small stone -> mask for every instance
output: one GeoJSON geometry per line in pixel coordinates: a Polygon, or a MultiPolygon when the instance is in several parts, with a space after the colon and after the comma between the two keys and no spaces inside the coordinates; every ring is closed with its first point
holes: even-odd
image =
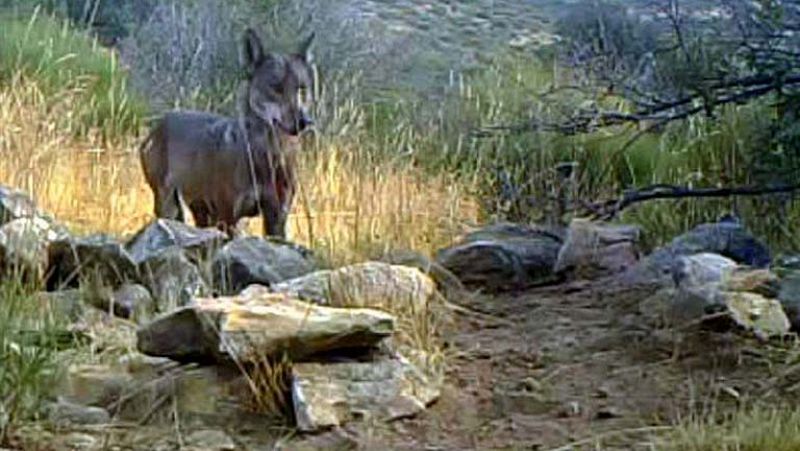
{"type": "Polygon", "coordinates": [[[186,449],[212,451],[232,451],[236,449],[236,445],[232,438],[223,431],[208,429],[195,431],[189,434],[185,439],[185,445],[186,449]]]}
{"type": "Polygon", "coordinates": [[[541,383],[535,379],[531,377],[527,377],[522,381],[522,385],[524,389],[530,392],[536,392],[541,391],[541,383]]]}
{"type": "Polygon", "coordinates": [[[109,413],[102,408],[77,404],[62,400],[47,407],[49,421],[58,426],[79,425],[89,425],[108,424],[111,420],[109,413]]]}
{"type": "Polygon", "coordinates": [[[65,436],[59,440],[64,447],[60,449],[77,450],[84,450],[97,448],[98,439],[89,434],[74,432],[65,436]]]}
{"type": "Polygon", "coordinates": [[[571,401],[562,406],[557,415],[562,418],[569,418],[576,417],[580,415],[582,411],[581,405],[576,401],[571,401]]]}

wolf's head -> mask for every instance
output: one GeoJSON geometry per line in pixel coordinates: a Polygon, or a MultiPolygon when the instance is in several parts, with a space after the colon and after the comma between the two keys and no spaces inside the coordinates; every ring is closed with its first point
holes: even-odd
{"type": "Polygon", "coordinates": [[[265,53],[262,41],[253,29],[249,29],[245,32],[243,46],[243,62],[248,82],[247,93],[247,103],[252,112],[276,130],[291,136],[296,136],[314,123],[307,110],[312,100],[311,91],[313,84],[313,72],[311,67],[309,50],[314,39],[313,33],[302,43],[296,53],[286,54],[265,53]]]}

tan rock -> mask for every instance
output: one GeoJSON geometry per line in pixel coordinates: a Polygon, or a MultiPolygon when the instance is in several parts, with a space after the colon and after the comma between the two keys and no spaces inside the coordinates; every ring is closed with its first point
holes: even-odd
{"type": "Polygon", "coordinates": [[[286,352],[288,357],[295,361],[316,353],[345,348],[371,347],[394,332],[394,317],[388,313],[369,309],[346,309],[318,306],[281,294],[268,293],[263,290],[250,290],[238,297],[199,298],[195,305],[185,307],[160,317],[137,331],[138,348],[142,353],[184,361],[205,361],[210,360],[248,362],[268,356],[277,357],[286,352]]]}
{"type": "Polygon", "coordinates": [[[293,369],[292,396],[297,426],[302,431],[314,431],[340,426],[355,418],[389,421],[418,414],[439,397],[440,387],[430,382],[423,373],[403,358],[394,358],[371,362],[326,364],[312,363],[294,364],[293,369]]]}

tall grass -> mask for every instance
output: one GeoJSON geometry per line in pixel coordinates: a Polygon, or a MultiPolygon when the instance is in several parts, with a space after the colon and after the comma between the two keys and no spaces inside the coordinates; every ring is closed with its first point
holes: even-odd
{"type": "Polygon", "coordinates": [[[28,20],[12,16],[0,16],[0,70],[0,82],[5,86],[16,86],[24,79],[36,80],[38,93],[47,106],[59,110],[60,114],[51,114],[45,126],[52,127],[65,134],[84,136],[97,134],[104,138],[111,138],[137,131],[146,108],[145,104],[127,90],[127,77],[114,54],[100,46],[84,32],[73,28],[68,23],[41,13],[38,9],[28,20]],[[68,109],[63,107],[62,100],[66,94],[70,102],[68,109]]]}

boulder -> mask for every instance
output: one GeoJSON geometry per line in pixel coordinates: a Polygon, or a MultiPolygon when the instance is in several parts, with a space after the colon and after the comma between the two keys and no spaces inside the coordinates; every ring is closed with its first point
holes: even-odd
{"type": "Polygon", "coordinates": [[[572,221],[567,232],[566,240],[560,250],[554,268],[555,274],[563,274],[575,279],[593,279],[622,272],[634,266],[638,260],[639,253],[637,247],[641,230],[635,226],[605,224],[576,219],[572,221]]]}
{"type": "Polygon", "coordinates": [[[751,331],[758,337],[764,339],[785,334],[789,329],[789,321],[776,297],[779,292],[777,276],[769,270],[743,267],[727,257],[711,253],[700,253],[692,255],[679,255],[675,257],[671,270],[672,286],[665,287],[640,304],[644,316],[653,319],[666,321],[668,325],[680,325],[695,321],[719,330],[727,330],[736,327],[751,331]]]}
{"type": "Polygon", "coordinates": [[[439,251],[436,257],[437,263],[451,272],[466,286],[472,288],[483,288],[492,292],[520,289],[554,281],[555,277],[553,270],[561,245],[561,239],[553,233],[521,225],[507,224],[497,224],[469,234],[459,243],[452,247],[439,251]]]}
{"type": "Polygon", "coordinates": [[[140,264],[139,269],[144,284],[149,290],[155,302],[156,310],[162,313],[171,311],[177,308],[191,304],[195,298],[208,294],[209,290],[197,266],[188,259],[183,250],[178,247],[171,247],[149,258],[140,264]]]}
{"type": "Polygon", "coordinates": [[[269,240],[258,237],[243,237],[235,239],[227,244],[215,254],[212,263],[212,274],[215,288],[224,295],[236,294],[251,284],[257,284],[269,286],[282,281],[302,276],[314,270],[315,266],[310,258],[310,252],[296,245],[269,240]]]}
{"type": "Polygon", "coordinates": [[[350,362],[330,364],[316,363],[297,363],[293,364],[291,390],[296,423],[299,430],[306,432],[317,431],[341,426],[353,419],[388,421],[411,417],[420,413],[439,397],[441,387],[430,382],[424,374],[402,357],[398,357],[369,362],[350,362]]]}
{"type": "Polygon", "coordinates": [[[394,332],[394,317],[384,312],[368,309],[341,309],[313,305],[285,295],[254,290],[237,297],[201,298],[193,305],[179,309],[158,318],[137,330],[137,344],[139,351],[152,356],[166,357],[179,361],[206,362],[212,360],[224,362],[250,362],[267,357],[280,357],[284,352],[293,362],[317,353],[345,349],[372,347],[394,332]]]}
{"type": "Polygon", "coordinates": [[[621,281],[631,285],[661,285],[670,284],[675,273],[674,268],[679,257],[700,254],[717,254],[728,258],[737,264],[760,268],[769,267],[771,256],[768,248],[754,237],[740,224],[732,220],[724,220],[717,223],[701,224],[689,232],[673,239],[671,243],[657,250],[642,260],[635,266],[623,274],[621,281]]]}
{"type": "Polygon", "coordinates": [[[687,255],[705,252],[716,253],[727,257],[740,264],[760,268],[768,267],[771,262],[771,254],[768,248],[760,241],[751,235],[743,225],[735,220],[728,219],[715,223],[701,224],[685,234],[674,239],[668,246],[678,255],[687,255]]]}
{"type": "Polygon", "coordinates": [[[63,229],[40,217],[36,216],[13,219],[0,226],[0,277],[12,277],[21,279],[37,285],[42,282],[48,265],[48,254],[47,250],[50,243],[60,239],[65,239],[68,235],[63,229]]]}
{"type": "Polygon", "coordinates": [[[225,234],[217,229],[211,228],[199,228],[193,227],[183,222],[166,219],[158,219],[148,224],[138,232],[126,243],[125,247],[135,263],[139,264],[158,256],[170,248],[177,247],[183,250],[192,261],[198,261],[208,258],[218,249],[222,246],[227,238],[225,234]]]}
{"type": "Polygon", "coordinates": [[[26,193],[9,187],[0,185],[0,226],[14,220],[22,218],[28,218],[38,216],[39,212],[35,203],[26,193]]]}
{"type": "Polygon", "coordinates": [[[437,293],[435,285],[431,279],[415,268],[376,262],[365,262],[331,270],[318,271],[301,277],[276,284],[270,289],[274,292],[286,294],[321,305],[336,307],[357,307],[380,308],[396,314],[403,311],[410,310],[425,312],[437,293]]]}
{"type": "Polygon", "coordinates": [[[709,253],[700,253],[692,255],[680,255],[676,256],[671,269],[672,279],[675,285],[684,287],[691,286],[701,286],[714,283],[719,283],[726,279],[734,272],[738,265],[732,260],[717,254],[709,253]]]}
{"type": "Polygon", "coordinates": [[[48,271],[47,286],[49,290],[56,290],[68,286],[72,287],[77,286],[80,281],[88,279],[100,281],[107,286],[118,286],[130,281],[138,281],[139,275],[137,266],[130,255],[119,242],[109,235],[103,234],[96,234],[86,237],[69,237],[57,239],[50,244],[48,250],[48,271]]]}
{"type": "Polygon", "coordinates": [[[768,299],[756,293],[742,292],[726,292],[726,304],[732,320],[739,326],[746,330],[752,331],[757,337],[765,340],[772,337],[780,337],[788,333],[790,328],[790,323],[779,302],[774,299],[768,299]]]}

